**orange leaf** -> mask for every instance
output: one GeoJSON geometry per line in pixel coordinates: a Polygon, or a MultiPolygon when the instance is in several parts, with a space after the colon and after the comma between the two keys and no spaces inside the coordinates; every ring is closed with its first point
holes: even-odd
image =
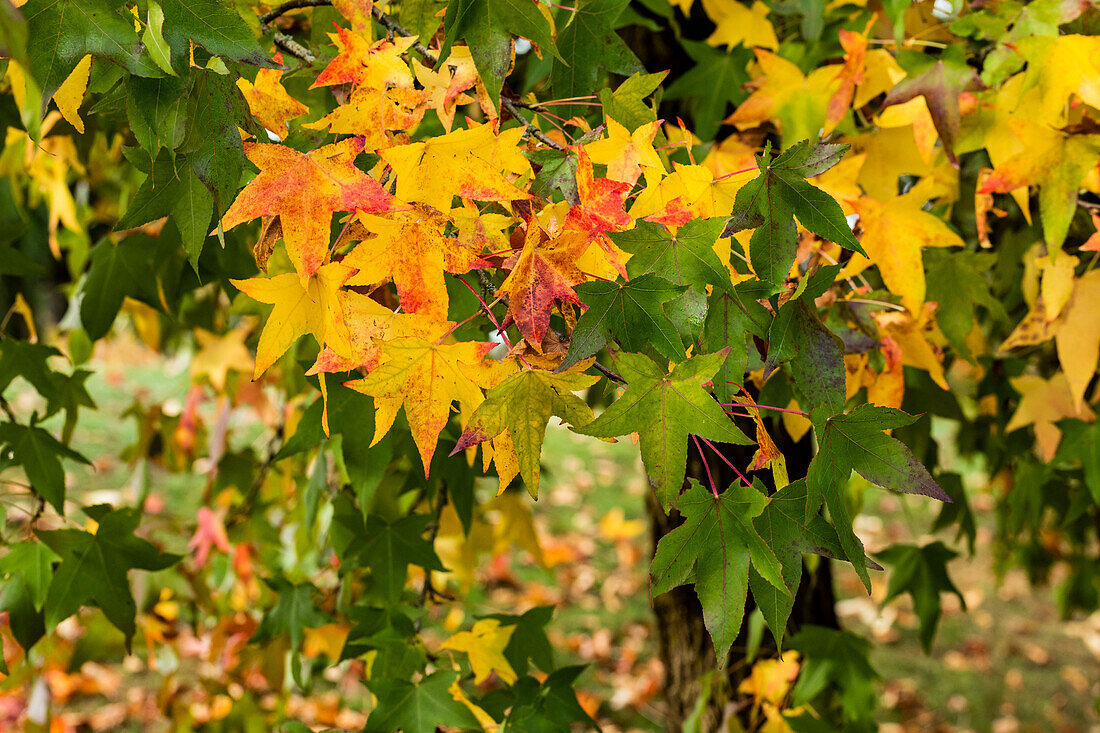
{"type": "Polygon", "coordinates": [[[581,304],[572,287],[586,279],[575,263],[588,247],[588,242],[581,232],[566,232],[550,241],[535,219],[529,221],[523,251],[509,259],[505,266],[511,265],[511,273],[498,290],[498,294],[509,294],[509,312],[523,336],[533,345],[540,345],[548,328],[551,311],[555,300],[581,304]]]}
{"type": "Polygon", "coordinates": [[[586,151],[582,149],[579,155],[576,177],[580,203],[569,210],[564,223],[564,229],[584,232],[587,236],[586,243],[598,243],[607,255],[608,259],[625,278],[625,257],[608,236],[608,232],[618,232],[633,228],[633,218],[624,210],[625,198],[632,188],[633,184],[604,178],[594,179],[592,163],[586,151]]]}
{"type": "MultiPolygon", "coordinates": [[[[255,84],[243,78],[237,79],[237,84],[244,96],[254,117],[268,130],[277,135],[281,139],[285,138],[288,131],[287,121],[305,114],[309,111],[308,107],[289,95],[280,82],[284,71],[262,68],[257,72],[255,84]]],[[[276,63],[282,64],[282,53],[277,53],[274,58],[276,63]]]]}
{"type": "Polygon", "coordinates": [[[215,547],[225,553],[229,553],[231,548],[225,528],[221,518],[207,507],[199,507],[196,518],[197,522],[196,530],[187,547],[195,552],[195,566],[201,568],[205,566],[211,549],[215,547]]]}
{"type": "Polygon", "coordinates": [[[401,56],[416,42],[416,37],[397,37],[393,41],[383,40],[373,43],[361,35],[350,30],[337,26],[337,35],[328,34],[340,52],[319,75],[311,88],[349,83],[357,87],[364,86],[375,88],[384,88],[389,85],[410,87],[413,83],[413,78],[407,63],[401,56]]]}
{"type": "Polygon", "coordinates": [[[373,212],[391,209],[392,198],[377,182],[355,167],[354,159],[364,148],[364,139],[358,136],[325,146],[304,154],[286,146],[274,144],[245,144],[246,155],[260,170],[260,174],[242,190],[223,218],[222,225],[227,229],[257,217],[279,215],[287,253],[304,283],[324,263],[328,253],[332,213],[357,210],[373,212]]]}

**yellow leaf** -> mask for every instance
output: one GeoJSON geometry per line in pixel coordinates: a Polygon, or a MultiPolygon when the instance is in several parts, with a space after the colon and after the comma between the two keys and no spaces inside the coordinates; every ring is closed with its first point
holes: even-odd
{"type": "Polygon", "coordinates": [[[305,657],[313,658],[324,654],[334,661],[339,659],[351,627],[345,624],[330,623],[314,628],[304,627],[304,640],[302,652],[305,657]]]}
{"type": "Polygon", "coordinates": [[[701,165],[685,165],[674,163],[675,171],[663,177],[654,168],[652,180],[649,171],[646,172],[646,187],[638,196],[629,214],[636,218],[648,217],[671,207],[683,209],[695,217],[705,218],[727,216],[731,213],[737,191],[752,178],[748,176],[734,176],[718,181],[710,169],[701,165]]]}
{"type": "Polygon", "coordinates": [[[1058,256],[1056,260],[1050,256],[1040,258],[1036,261],[1042,272],[1040,293],[1046,308],[1046,317],[1048,322],[1056,320],[1069,300],[1074,288],[1074,277],[1075,269],[1078,263],[1078,258],[1064,253],[1058,256]]]}
{"type": "Polygon", "coordinates": [[[611,541],[629,540],[639,536],[645,531],[647,524],[641,520],[626,520],[622,507],[615,507],[600,519],[599,526],[599,533],[602,538],[611,541]]]}
{"type": "Polygon", "coordinates": [[[918,320],[914,320],[909,313],[897,311],[879,312],[874,317],[882,338],[889,338],[900,348],[902,364],[927,371],[934,382],[944,390],[950,388],[945,380],[942,362],[943,358],[942,350],[928,340],[927,332],[930,327],[931,305],[923,310],[918,320]]]}
{"type": "Polygon", "coordinates": [[[748,678],[742,681],[738,691],[750,695],[756,702],[766,702],[776,705],[782,704],[800,670],[799,655],[797,651],[788,650],[778,659],[763,659],[755,663],[748,678]]]}
{"type": "Polygon", "coordinates": [[[939,218],[921,209],[924,197],[908,195],[894,198],[883,204],[867,197],[852,204],[859,216],[863,231],[861,243],[872,262],[877,266],[888,289],[901,297],[903,305],[913,314],[919,313],[925,297],[926,286],[921,249],[928,246],[940,247],[963,246],[965,242],[939,218]]]}
{"type": "Polygon", "coordinates": [[[1050,36],[1032,35],[1015,42],[1016,51],[1028,62],[1023,81],[1024,96],[1021,100],[1022,109],[1016,110],[1041,123],[1058,127],[1066,122],[1070,98],[1075,95],[1093,108],[1100,108],[1100,37],[1077,35],[1050,36]]]}
{"type": "Polygon", "coordinates": [[[515,625],[501,626],[500,621],[496,619],[483,619],[476,622],[470,631],[456,633],[443,643],[442,648],[466,653],[475,676],[475,684],[482,684],[493,671],[504,683],[510,685],[517,680],[517,674],[503,654],[515,629],[515,625]]]}
{"type": "Polygon", "coordinates": [[[454,45],[449,56],[442,62],[439,72],[435,71],[414,60],[413,69],[417,80],[424,88],[427,106],[435,110],[446,132],[451,131],[456,110],[458,105],[471,103],[475,100],[464,92],[476,87],[480,79],[468,47],[454,45]]]}
{"type": "Polygon", "coordinates": [[[78,63],[72,72],[55,93],[53,99],[63,117],[82,135],[85,131],[85,125],[78,112],[87,87],[92,59],[91,55],[85,55],[78,63]]]}
{"type": "Polygon", "coordinates": [[[828,66],[817,68],[805,77],[794,63],[766,50],[756,49],[757,62],[762,73],[758,88],[724,122],[742,129],[754,127],[768,120],[773,120],[781,132],[785,145],[804,139],[817,140],[824,128],[829,100],[840,84],[836,68],[828,66]]]}
{"type": "MultiPolygon", "coordinates": [[[[237,84],[245,98],[253,115],[265,128],[278,136],[280,140],[286,137],[288,130],[288,121],[309,112],[308,107],[288,94],[280,81],[284,71],[264,68],[259,70],[256,75],[255,84],[243,78],[237,79],[237,84]]],[[[274,56],[275,63],[282,63],[282,55],[278,53],[274,56]]]]}
{"type": "Polygon", "coordinates": [[[539,533],[534,525],[530,506],[521,493],[511,492],[499,496],[491,503],[489,508],[499,513],[499,520],[494,525],[494,538],[493,553],[499,554],[514,546],[528,551],[540,565],[545,565],[545,559],[539,539],[539,533]]]}
{"type": "Polygon", "coordinates": [[[201,348],[193,357],[191,363],[191,373],[193,380],[205,376],[217,392],[224,392],[228,371],[247,371],[246,366],[251,357],[244,341],[252,328],[247,327],[235,329],[223,335],[219,336],[203,329],[195,329],[195,336],[201,348]]]}
{"type": "Polygon", "coordinates": [[[340,263],[330,263],[321,267],[303,284],[296,273],[285,273],[269,278],[253,278],[246,280],[230,280],[234,285],[254,300],[274,306],[263,328],[258,345],[253,379],[258,378],[303,335],[310,332],[322,347],[327,346],[341,354],[351,356],[350,338],[344,321],[342,298],[339,289],[355,270],[340,263]]]}
{"type": "Polygon", "coordinates": [[[374,444],[378,442],[390,429],[398,411],[403,407],[426,474],[430,467],[438,439],[449,419],[452,402],[457,400],[464,414],[468,416],[484,399],[477,384],[466,375],[466,369],[477,365],[494,344],[478,342],[464,342],[449,344],[432,343],[418,338],[405,338],[382,343],[380,362],[365,378],[348,382],[347,386],[375,398],[376,411],[374,444]]]}
{"type": "MultiPolygon", "coordinates": [[[[1056,337],[1057,352],[1077,410],[1084,409],[1083,399],[1085,391],[1097,368],[1097,363],[1100,358],[1100,270],[1092,270],[1077,280],[1056,337]]],[[[1059,259],[1070,259],[1064,254],[1059,259]]]]}
{"type": "Polygon", "coordinates": [[[638,179],[643,169],[655,168],[664,173],[664,166],[652,144],[658,128],[659,120],[640,126],[631,133],[621,124],[609,117],[606,122],[607,128],[607,136],[583,147],[593,162],[607,166],[607,178],[634,184],[638,179]]]}
{"type": "Polygon", "coordinates": [[[1055,423],[1065,418],[1077,418],[1091,423],[1096,416],[1086,403],[1077,408],[1069,383],[1064,373],[1059,372],[1048,380],[1034,375],[1027,375],[1009,380],[1012,387],[1022,395],[1019,405],[1005,429],[1006,434],[1032,424],[1034,430],[1040,457],[1047,462],[1053,459],[1062,436],[1055,423]]]}
{"type": "Polygon", "coordinates": [[[425,203],[441,211],[449,211],[454,195],[480,201],[511,201],[527,199],[529,195],[513,184],[511,179],[531,174],[530,164],[522,154],[519,143],[524,127],[511,128],[495,135],[491,125],[485,124],[471,129],[459,130],[421,142],[390,148],[381,152],[381,156],[397,173],[397,196],[403,201],[425,203]]]}
{"type": "Polygon", "coordinates": [[[1047,313],[1044,301],[1040,298],[1036,300],[1031,310],[997,349],[997,356],[1004,356],[1012,349],[1044,343],[1053,337],[1061,324],[1047,318],[1047,313]]]}
{"type": "Polygon", "coordinates": [[[462,689],[457,678],[448,689],[455,701],[459,702],[468,708],[484,731],[496,731],[499,725],[485,710],[472,702],[462,689]]]}
{"type": "Polygon", "coordinates": [[[768,5],[758,0],[750,8],[736,0],[703,0],[704,10],[717,27],[705,41],[712,46],[725,46],[731,48],[741,43],[747,48],[755,46],[776,50],[779,46],[773,25],[767,18],[770,9],[768,5]]]}

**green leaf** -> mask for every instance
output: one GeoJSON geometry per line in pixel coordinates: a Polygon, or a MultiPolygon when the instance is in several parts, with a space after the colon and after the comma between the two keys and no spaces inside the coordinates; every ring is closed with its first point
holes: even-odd
{"type": "Polygon", "coordinates": [[[674,504],[681,490],[686,470],[688,435],[696,435],[714,441],[739,444],[752,444],[751,440],[737,428],[710,394],[701,386],[716,373],[727,356],[725,351],[691,358],[679,364],[668,374],[647,356],[620,352],[614,363],[628,383],[627,391],[590,425],[573,429],[576,433],[606,438],[638,432],[641,455],[652,485],[663,505],[674,504]]]}
{"type": "Polygon", "coordinates": [[[651,565],[652,593],[658,595],[693,581],[703,610],[704,622],[711,636],[720,668],[725,668],[730,648],[739,632],[747,596],[750,562],[763,578],[788,597],[793,593],[785,585],[782,565],[754,527],[753,519],[762,513],[769,500],[759,489],[735,484],[716,496],[691,478],[690,485],[675,505],[686,521],[660,539],[651,565]]]}
{"type": "MultiPolygon", "coordinates": [[[[815,514],[807,522],[806,515],[807,494],[805,480],[799,479],[773,494],[761,514],[752,521],[763,540],[775,553],[782,566],[782,576],[785,587],[793,592],[797,591],[801,582],[803,565],[802,554],[808,552],[835,559],[843,559],[843,551],[840,546],[836,531],[822,516],[815,514]]],[[[749,583],[753,596],[780,648],[787,622],[793,607],[794,599],[792,594],[782,592],[764,578],[755,567],[750,568],[749,583]]],[[[880,566],[865,557],[866,566],[881,570],[880,566]]]]}
{"type": "Polygon", "coordinates": [[[431,543],[423,535],[426,526],[433,518],[427,514],[411,514],[391,523],[375,515],[368,516],[364,529],[350,549],[358,553],[360,560],[370,569],[374,580],[384,597],[391,602],[399,600],[405,585],[409,563],[428,569],[442,572],[446,570],[437,556],[431,543]]]}
{"type": "Polygon", "coordinates": [[[501,88],[512,62],[512,35],[522,36],[537,44],[543,52],[558,56],[550,25],[533,0],[450,0],[444,20],[445,39],[439,55],[440,60],[445,60],[449,54],[451,46],[456,40],[465,40],[479,74],[494,104],[498,106],[501,88]]]}
{"type": "Polygon", "coordinates": [[[260,624],[252,638],[254,642],[271,639],[282,633],[289,634],[292,650],[299,650],[304,634],[304,628],[316,628],[328,622],[328,617],[314,606],[313,595],[318,591],[312,583],[306,582],[299,584],[292,583],[280,575],[263,581],[279,596],[275,607],[264,614],[260,624]]]}
{"type": "Polygon", "coordinates": [[[664,304],[679,296],[686,288],[652,274],[646,274],[623,283],[603,281],[588,282],[577,286],[574,291],[588,308],[578,321],[571,338],[568,354],[556,371],[560,373],[577,363],[595,354],[613,338],[626,350],[639,351],[650,346],[663,356],[675,362],[684,359],[685,349],[675,326],[669,319],[663,308],[664,304]]]}
{"type": "Polygon", "coordinates": [[[487,393],[484,401],[478,406],[450,455],[495,437],[505,430],[509,431],[518,459],[521,476],[533,498],[538,498],[541,453],[547,423],[553,414],[574,426],[582,426],[592,421],[592,409],[573,393],[591,387],[599,378],[577,373],[552,374],[545,371],[529,369],[510,376],[487,393]]]}
{"type": "Polygon", "coordinates": [[[114,509],[100,505],[86,510],[98,523],[96,534],[74,529],[67,529],[37,532],[38,537],[63,559],[51,579],[44,606],[46,624],[51,627],[74,613],[83,605],[93,602],[102,609],[108,620],[125,635],[128,648],[134,634],[136,606],[127,581],[127,574],[130,569],[161,570],[179,561],[179,556],[162,552],[150,543],[133,535],[140,520],[140,513],[134,508],[114,509]]]}
{"type": "Polygon", "coordinates": [[[782,286],[794,262],[797,243],[797,231],[794,224],[794,216],[809,231],[846,248],[864,254],[853,234],[839,205],[831,196],[803,180],[805,176],[825,170],[839,160],[839,152],[835,144],[809,144],[801,142],[773,160],[767,150],[757,159],[761,174],[738,191],[726,236],[746,228],[757,228],[750,241],[750,262],[758,278],[778,287],[782,286]]]}
{"type": "Polygon", "coordinates": [[[148,50],[151,58],[158,67],[168,75],[175,76],[176,72],[172,69],[169,46],[163,35],[163,27],[165,18],[163,10],[156,2],[150,2],[148,9],[148,22],[142,36],[142,42],[148,50]]]}
{"type": "Polygon", "coordinates": [[[33,491],[52,505],[59,514],[64,514],[65,485],[61,457],[91,465],[89,460],[58,441],[48,432],[33,425],[23,425],[15,423],[0,423],[0,442],[12,453],[14,461],[23,466],[33,491]]]}
{"type": "Polygon", "coordinates": [[[800,297],[789,301],[780,308],[769,330],[768,338],[769,350],[764,372],[766,378],[779,364],[790,362],[790,373],[799,397],[799,403],[808,413],[821,407],[829,417],[838,413],[844,408],[846,374],[843,360],[844,350],[842,341],[821,322],[811,297],[800,297]]]}
{"type": "MultiPolygon", "coordinates": [[[[195,174],[191,167],[187,156],[174,154],[163,148],[158,154],[151,167],[138,165],[139,169],[143,168],[149,175],[132,199],[125,213],[116,225],[115,231],[136,227],[166,216],[173,218],[182,236],[185,249],[192,267],[197,271],[198,261],[205,240],[210,229],[213,210],[213,196],[195,174]]],[[[137,165],[139,154],[128,158],[137,165]]]]}
{"type": "Polygon", "coordinates": [[[53,575],[52,562],[61,559],[43,543],[31,540],[10,544],[8,554],[0,559],[0,572],[13,579],[17,578],[25,584],[35,609],[41,609],[45,601],[49,585],[53,575]]]}
{"type": "Polygon", "coordinates": [[[543,672],[551,673],[554,668],[552,647],[546,633],[545,627],[551,620],[554,610],[554,606],[538,606],[520,615],[500,614],[491,614],[484,617],[498,620],[502,626],[516,626],[503,653],[508,662],[520,677],[526,675],[531,661],[543,672]]]}
{"type": "MultiPolygon", "coordinates": [[[[168,77],[156,79],[146,79],[138,77],[130,77],[125,80],[126,95],[125,100],[127,117],[131,131],[141,148],[152,158],[156,157],[157,151],[161,146],[173,152],[182,142],[187,123],[186,108],[187,96],[185,92],[191,80],[189,76],[182,77],[168,77]]],[[[144,171],[148,172],[149,166],[146,162],[144,171]]]]}
{"type": "Polygon", "coordinates": [[[164,75],[143,51],[143,45],[134,29],[132,17],[125,17],[121,0],[31,0],[21,9],[27,22],[29,71],[41,87],[43,108],[85,55],[89,54],[111,60],[136,76],[155,77],[164,75]]]}
{"type": "Polygon", "coordinates": [[[903,593],[909,593],[913,600],[914,608],[919,620],[919,634],[924,652],[929,653],[941,613],[940,592],[955,593],[965,611],[966,605],[964,597],[947,575],[946,563],[958,555],[939,541],[920,546],[893,544],[878,554],[893,567],[884,604],[903,593]]]}
{"type": "Polygon", "coordinates": [[[50,369],[46,359],[55,356],[61,356],[61,352],[51,346],[8,338],[0,338],[0,393],[5,392],[15,377],[21,377],[31,384],[40,395],[51,401],[59,400],[58,383],[55,379],[57,373],[50,369]]]}
{"type": "Polygon", "coordinates": [[[165,262],[160,257],[164,249],[158,239],[143,234],[134,234],[117,243],[105,237],[92,250],[90,267],[84,283],[80,309],[81,320],[90,338],[97,341],[108,333],[126,296],[130,296],[155,304],[159,303],[157,288],[158,281],[157,268],[165,262]]]}
{"type": "Polygon", "coordinates": [[[595,722],[580,705],[573,687],[577,678],[586,668],[582,665],[561,668],[551,673],[542,683],[530,676],[519,679],[512,687],[514,697],[503,728],[512,731],[531,731],[535,733],[565,733],[576,729],[578,723],[585,729],[590,730],[597,727],[595,722]]]}
{"type": "Polygon", "coordinates": [[[639,127],[657,119],[656,111],[642,101],[657,90],[668,73],[667,71],[653,74],[634,73],[613,91],[606,89],[600,90],[599,97],[605,115],[617,121],[632,133],[639,127]]]}
{"type": "Polygon", "coordinates": [[[809,704],[821,693],[830,689],[836,693],[836,698],[827,699],[831,704],[839,697],[842,719],[852,725],[843,730],[874,730],[877,694],[876,685],[880,678],[869,661],[871,642],[850,632],[806,624],[790,639],[790,647],[800,652],[802,659],[800,675],[791,696],[791,708],[809,704]]]}
{"type": "Polygon", "coordinates": [[[870,590],[870,580],[863,562],[864,547],[852,529],[852,522],[845,500],[846,488],[853,469],[873,483],[895,491],[925,495],[948,503],[952,500],[936,483],[926,469],[901,442],[885,434],[884,430],[910,425],[917,419],[901,410],[871,405],[861,405],[847,414],[831,417],[822,424],[814,421],[820,448],[810,465],[807,475],[807,518],[816,512],[823,496],[830,513],[846,558],[852,563],[867,589],[870,590]]]}
{"type": "Polygon", "coordinates": [[[537,150],[533,151],[523,150],[524,155],[533,163],[541,167],[530,187],[531,193],[549,200],[554,189],[560,191],[565,200],[574,205],[579,203],[579,194],[577,189],[576,174],[578,156],[576,152],[568,150],[537,150]]]}
{"type": "MultiPolygon", "coordinates": [[[[576,4],[577,10],[569,17],[566,26],[558,29],[557,48],[561,55],[554,63],[550,75],[551,87],[555,97],[562,99],[592,94],[600,86],[596,83],[602,73],[614,73],[626,76],[645,71],[638,59],[613,29],[615,21],[627,6],[629,0],[579,0],[576,4]]],[[[563,105],[555,112],[566,118],[576,114],[585,114],[586,109],[573,105],[563,105]]]]}
{"type": "Polygon", "coordinates": [[[435,733],[438,725],[465,729],[478,726],[477,720],[466,706],[454,699],[449,689],[459,678],[458,671],[437,671],[414,684],[404,680],[388,678],[372,679],[366,685],[378,699],[378,705],[370,714],[364,731],[384,733],[400,730],[404,733],[435,733]]]}
{"type": "Polygon", "coordinates": [[[35,607],[31,590],[23,579],[17,578],[4,583],[0,587],[0,612],[7,612],[9,625],[12,635],[24,650],[28,650],[45,635],[45,624],[43,612],[35,607]]]}
{"type": "Polygon", "coordinates": [[[254,34],[236,11],[228,8],[216,0],[162,0],[165,20],[165,37],[171,47],[173,66],[179,70],[186,69],[190,53],[190,40],[213,55],[228,59],[268,68],[281,68],[262,51],[254,34]]]}
{"type": "Polygon", "coordinates": [[[976,306],[980,305],[996,320],[1007,326],[1009,320],[1003,304],[991,294],[988,272],[994,263],[994,256],[976,252],[950,252],[940,249],[929,249],[924,252],[927,263],[927,300],[939,303],[935,312],[937,323],[953,349],[965,358],[973,362],[974,358],[966,341],[975,324],[976,306]]]}
{"type": "Polygon", "coordinates": [[[729,290],[715,290],[708,300],[707,313],[704,325],[701,344],[703,351],[711,353],[729,349],[727,358],[715,376],[713,382],[713,392],[720,402],[728,404],[739,390],[735,385],[743,383],[748,366],[751,337],[766,338],[772,317],[768,311],[758,300],[762,295],[759,281],[749,281],[738,285],[729,290]]]}
{"type": "Polygon", "coordinates": [[[702,291],[707,283],[721,289],[730,289],[731,282],[728,270],[721,261],[713,248],[725,225],[723,218],[694,219],[678,229],[675,237],[662,225],[641,221],[630,231],[610,234],[616,245],[633,255],[627,263],[627,271],[632,279],[652,273],[676,285],[695,287],[702,291]]]}

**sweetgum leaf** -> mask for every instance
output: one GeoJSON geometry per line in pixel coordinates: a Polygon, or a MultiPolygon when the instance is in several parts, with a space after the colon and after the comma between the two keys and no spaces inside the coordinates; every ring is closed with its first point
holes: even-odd
{"type": "Polygon", "coordinates": [[[863,559],[863,545],[853,531],[845,499],[846,488],[853,469],[873,483],[895,491],[925,495],[946,502],[952,500],[936,483],[926,469],[903,443],[887,435],[882,431],[912,424],[917,418],[897,409],[864,404],[843,415],[837,415],[823,421],[815,420],[820,449],[810,465],[806,478],[808,494],[807,517],[816,512],[823,497],[830,513],[846,558],[852,563],[869,591],[870,581],[863,559]]]}
{"type": "Polygon", "coordinates": [[[458,671],[437,671],[414,684],[405,680],[388,678],[373,678],[366,684],[378,699],[378,705],[370,714],[364,731],[381,733],[400,730],[406,733],[434,733],[440,725],[463,729],[479,727],[478,721],[467,707],[455,699],[449,689],[459,678],[458,671]]]}
{"type": "Polygon", "coordinates": [[[677,365],[668,373],[649,358],[641,354],[619,353],[614,364],[629,384],[624,394],[588,426],[572,429],[577,433],[607,438],[638,432],[641,453],[650,481],[663,505],[674,504],[682,486],[686,470],[688,436],[692,434],[715,441],[739,444],[751,444],[751,440],[736,426],[702,385],[716,373],[727,355],[724,351],[691,358],[677,365]]]}
{"type": "MultiPolygon", "coordinates": [[[[563,60],[555,60],[550,76],[552,90],[556,97],[564,99],[590,94],[598,87],[596,82],[601,73],[613,73],[628,76],[644,70],[639,60],[614,30],[614,23],[628,5],[628,0],[584,0],[578,4],[567,25],[558,31],[557,48],[563,60]]],[[[573,105],[562,105],[558,113],[567,118],[575,114],[586,114],[586,109],[573,105]]]]}
{"type": "Polygon", "coordinates": [[[186,68],[190,52],[190,41],[216,56],[268,68],[280,68],[277,64],[262,51],[254,34],[238,13],[216,0],[162,0],[164,16],[164,36],[171,48],[172,64],[178,71],[186,68]]]}
{"type": "Polygon", "coordinates": [[[919,620],[919,634],[922,646],[926,653],[930,652],[932,643],[941,613],[940,592],[954,593],[959,599],[964,610],[966,606],[965,598],[947,575],[946,563],[958,555],[949,549],[940,540],[920,547],[909,545],[894,544],[881,552],[880,556],[893,567],[884,604],[902,593],[908,593],[913,597],[914,608],[919,620]]]}
{"type": "Polygon", "coordinates": [[[569,351],[556,371],[561,372],[596,353],[614,338],[624,349],[638,351],[650,346],[663,356],[673,361],[683,360],[684,348],[675,326],[664,311],[664,305],[684,292],[685,287],[676,285],[654,274],[646,274],[622,283],[603,281],[583,283],[575,288],[576,293],[588,308],[578,321],[571,337],[569,351]]]}
{"type": "Polygon", "coordinates": [[[754,526],[753,519],[762,513],[769,500],[759,489],[735,484],[716,496],[691,478],[690,486],[675,504],[686,520],[660,540],[651,565],[652,593],[658,595],[693,580],[702,607],[705,624],[711,635],[720,668],[724,668],[731,647],[740,630],[747,594],[750,564],[780,593],[790,597],[792,592],[785,584],[782,565],[754,526]]]}
{"type": "Polygon", "coordinates": [[[701,290],[708,284],[724,289],[731,288],[729,273],[713,248],[725,225],[724,220],[717,218],[694,219],[678,229],[674,237],[665,226],[641,221],[631,230],[610,235],[613,241],[622,249],[633,255],[627,264],[627,272],[633,278],[652,273],[678,285],[693,286],[701,290]]]}

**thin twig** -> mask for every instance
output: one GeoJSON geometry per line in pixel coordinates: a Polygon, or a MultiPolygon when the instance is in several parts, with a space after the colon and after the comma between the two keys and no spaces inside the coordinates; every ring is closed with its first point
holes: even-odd
{"type": "Polygon", "coordinates": [[[331,6],[331,0],[289,0],[259,17],[261,33],[266,34],[271,33],[274,44],[287,53],[299,59],[308,65],[312,65],[317,58],[311,51],[288,35],[273,27],[271,22],[288,12],[296,9],[326,6],[331,6]]]}
{"type": "MultiPolygon", "coordinates": [[[[435,517],[429,528],[428,543],[434,547],[434,543],[440,529],[442,513],[448,502],[448,497],[446,483],[441,481],[437,504],[435,508],[435,517]]],[[[434,588],[431,579],[432,569],[424,568],[424,582],[418,599],[417,607],[423,609],[429,599],[441,598],[452,601],[450,597],[434,588]]],[[[415,629],[419,632],[423,617],[422,616],[415,621],[415,629]]]]}
{"type": "Polygon", "coordinates": [[[604,366],[598,362],[594,362],[593,367],[609,379],[625,386],[627,382],[623,377],[612,370],[604,366]]]}

